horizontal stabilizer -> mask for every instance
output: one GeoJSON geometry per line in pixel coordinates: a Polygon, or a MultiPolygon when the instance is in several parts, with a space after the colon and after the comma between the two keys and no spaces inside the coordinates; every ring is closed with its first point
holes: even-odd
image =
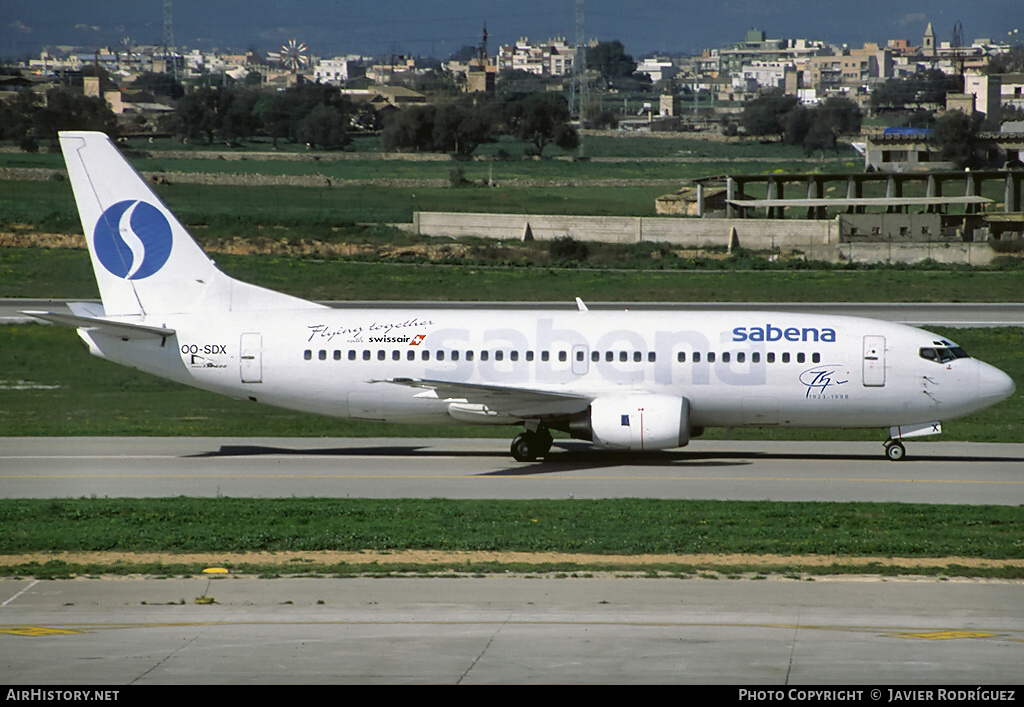
{"type": "Polygon", "coordinates": [[[36,311],[24,311],[20,313],[54,323],[89,329],[97,329],[106,334],[124,339],[135,339],[146,338],[165,339],[176,333],[174,329],[100,319],[70,314],[36,311]]]}

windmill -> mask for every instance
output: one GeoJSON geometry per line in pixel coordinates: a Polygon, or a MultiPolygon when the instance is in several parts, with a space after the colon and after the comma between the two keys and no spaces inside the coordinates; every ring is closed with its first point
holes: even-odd
{"type": "Polygon", "coordinates": [[[282,45],[279,51],[269,53],[269,58],[274,61],[278,62],[294,74],[306,66],[309,60],[305,53],[309,50],[304,42],[300,42],[294,38],[282,45]]]}

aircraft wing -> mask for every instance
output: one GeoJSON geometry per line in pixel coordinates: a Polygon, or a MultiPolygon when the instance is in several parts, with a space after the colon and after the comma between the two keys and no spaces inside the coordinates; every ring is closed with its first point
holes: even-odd
{"type": "Polygon", "coordinates": [[[175,334],[174,329],[144,325],[126,322],[121,322],[74,314],[59,313],[39,311],[23,311],[21,313],[38,319],[81,328],[97,329],[106,334],[124,339],[150,338],[165,339],[175,334]]]}
{"type": "Polygon", "coordinates": [[[376,383],[387,383],[421,389],[439,399],[483,407],[494,413],[523,418],[537,418],[555,415],[565,415],[585,410],[591,401],[592,396],[563,392],[538,390],[518,387],[465,383],[428,379],[395,378],[383,380],[370,381],[376,383]]]}

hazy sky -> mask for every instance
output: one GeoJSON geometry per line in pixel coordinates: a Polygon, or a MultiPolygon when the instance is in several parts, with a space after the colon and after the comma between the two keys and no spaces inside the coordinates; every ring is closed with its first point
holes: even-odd
{"type": "MultiPolygon", "coordinates": [[[[483,24],[488,25],[490,51],[523,36],[538,40],[559,36],[572,40],[575,35],[574,0],[443,0],[277,0],[174,0],[173,25],[175,43],[185,47],[272,51],[292,37],[305,42],[316,55],[397,53],[445,58],[466,44],[479,44],[483,24]]],[[[1024,34],[1024,3],[1017,0],[705,0],[585,0],[585,35],[602,40],[619,39],[636,58],[655,51],[694,52],[741,40],[749,28],[763,29],[771,37],[808,38],[860,46],[863,42],[905,37],[917,43],[930,20],[940,41],[950,40],[956,20],[962,23],[967,41],[980,37],[1003,39],[1016,27],[1024,34]]],[[[159,44],[163,34],[163,0],[0,0],[0,56],[9,57],[35,56],[47,45],[115,46],[127,35],[137,44],[159,44]]]]}

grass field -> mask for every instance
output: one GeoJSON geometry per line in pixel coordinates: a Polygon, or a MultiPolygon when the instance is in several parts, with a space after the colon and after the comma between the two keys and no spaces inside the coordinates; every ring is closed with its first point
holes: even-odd
{"type": "Polygon", "coordinates": [[[0,539],[0,555],[44,551],[173,552],[265,552],[418,550],[619,554],[731,553],[903,557],[1023,558],[1024,550],[1019,532],[1024,512],[1018,507],[869,503],[667,501],[651,499],[599,500],[529,500],[517,501],[418,499],[166,499],[1,500],[0,524],[11,530],[0,539]]]}
{"type": "MultiPolygon", "coordinates": [[[[1024,289],[1024,270],[1018,260],[1007,264],[1007,271],[957,266],[935,269],[924,266],[801,269],[801,263],[775,264],[742,254],[730,259],[653,258],[639,246],[619,248],[624,267],[559,267],[521,262],[503,265],[500,251],[491,263],[422,263],[412,258],[407,262],[352,262],[340,258],[213,255],[219,266],[233,277],[308,299],[327,300],[496,301],[573,301],[577,296],[591,302],[638,301],[661,302],[993,302],[1020,301],[1024,289]],[[628,266],[636,262],[646,270],[628,266]]],[[[98,298],[98,292],[87,253],[84,249],[0,248],[0,297],[59,298],[98,298]]],[[[353,240],[371,239],[357,234],[353,240]]]]}

